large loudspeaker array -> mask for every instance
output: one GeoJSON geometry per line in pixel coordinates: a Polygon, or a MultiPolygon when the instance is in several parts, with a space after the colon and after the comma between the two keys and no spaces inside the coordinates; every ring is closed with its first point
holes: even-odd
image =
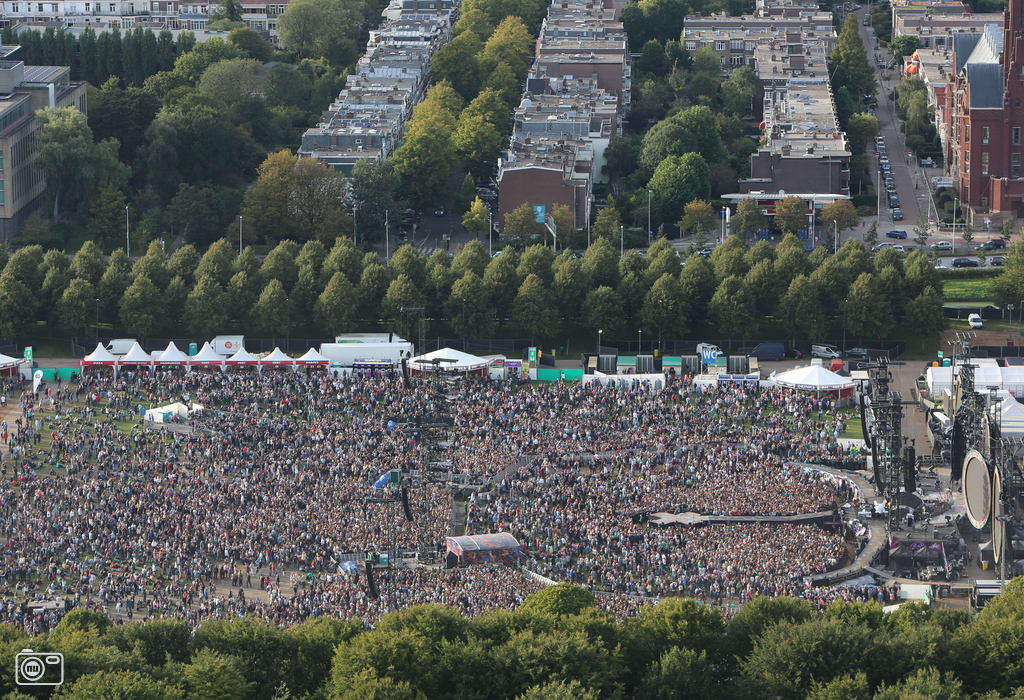
{"type": "Polygon", "coordinates": [[[904,488],[907,493],[912,493],[917,490],[916,469],[916,450],[912,445],[904,448],[903,460],[904,476],[904,488]]]}
{"type": "Polygon", "coordinates": [[[906,470],[902,431],[903,404],[901,394],[890,390],[889,384],[892,379],[888,364],[884,360],[879,364],[868,366],[870,404],[861,399],[861,414],[862,424],[865,428],[865,438],[871,447],[875,482],[878,489],[884,495],[888,513],[887,526],[890,533],[896,530],[899,513],[899,493],[907,484],[908,476],[906,470]]]}

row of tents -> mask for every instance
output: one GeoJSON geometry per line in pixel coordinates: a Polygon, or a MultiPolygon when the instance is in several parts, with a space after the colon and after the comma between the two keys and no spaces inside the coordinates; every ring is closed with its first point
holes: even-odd
{"type": "Polygon", "coordinates": [[[292,358],[276,347],[272,352],[262,357],[258,357],[241,348],[232,355],[227,357],[216,352],[209,342],[205,343],[200,351],[194,356],[190,356],[178,349],[172,341],[163,352],[147,353],[136,341],[126,354],[119,356],[112,353],[99,342],[96,349],[79,362],[83,370],[104,367],[195,367],[199,366],[214,367],[238,366],[279,367],[316,366],[326,367],[329,363],[328,358],[312,348],[299,358],[292,358]]]}

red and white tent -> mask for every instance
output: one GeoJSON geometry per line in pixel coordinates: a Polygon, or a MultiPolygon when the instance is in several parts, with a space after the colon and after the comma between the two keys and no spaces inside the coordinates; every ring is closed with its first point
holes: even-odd
{"type": "Polygon", "coordinates": [[[273,351],[260,360],[260,364],[264,366],[294,366],[296,361],[294,359],[287,355],[276,346],[273,351]]]}
{"type": "Polygon", "coordinates": [[[142,348],[140,344],[136,341],[125,355],[118,359],[118,366],[128,366],[153,365],[153,360],[152,356],[145,352],[142,348]]]}
{"type": "Polygon", "coordinates": [[[80,361],[80,366],[84,367],[99,366],[116,366],[119,359],[99,342],[95,350],[80,361]]]}
{"type": "Polygon", "coordinates": [[[183,366],[188,364],[191,358],[176,347],[175,343],[172,341],[162,353],[154,353],[154,359],[156,364],[165,366],[172,365],[183,366]]]}
{"type": "Polygon", "coordinates": [[[242,346],[235,354],[228,358],[225,362],[228,365],[259,365],[261,360],[250,353],[242,346]]]}
{"type": "Polygon", "coordinates": [[[223,366],[224,362],[224,358],[213,349],[209,342],[206,342],[200,351],[188,361],[191,366],[223,366]]]}
{"type": "Polygon", "coordinates": [[[310,348],[305,354],[295,360],[296,364],[301,365],[320,365],[325,366],[329,364],[330,360],[314,348],[310,348]]]}

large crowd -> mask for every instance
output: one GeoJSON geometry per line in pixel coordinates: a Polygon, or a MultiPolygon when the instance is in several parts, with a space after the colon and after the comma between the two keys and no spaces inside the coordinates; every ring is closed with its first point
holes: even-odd
{"type": "Polygon", "coordinates": [[[458,526],[464,492],[439,482],[463,477],[477,480],[508,474],[492,493],[471,497],[465,522],[467,534],[510,530],[523,543],[523,567],[553,580],[578,582],[604,593],[601,604],[621,616],[635,613],[642,599],[685,593],[713,603],[756,595],[802,595],[806,576],[841,564],[845,555],[844,535],[812,525],[749,523],[656,527],[642,515],[656,512],[756,516],[834,511],[837,495],[828,483],[796,461],[843,465],[858,458],[838,444],[844,421],[833,400],[780,389],[696,386],[685,376],[660,389],[559,382],[540,384],[472,380],[440,385],[387,372],[131,372],[86,374],[75,385],[45,384],[37,394],[10,382],[2,387],[10,399],[0,463],[5,480],[0,488],[0,617],[34,632],[51,628],[60,614],[27,611],[21,600],[66,600],[104,610],[118,620],[176,616],[193,624],[224,615],[253,614],[287,625],[318,614],[361,617],[371,623],[385,612],[423,602],[451,603],[469,614],[514,606],[541,584],[522,571],[478,568],[447,570],[428,568],[381,570],[373,597],[364,573],[342,570],[342,563],[403,549],[438,554],[458,526]],[[205,411],[171,430],[143,429],[140,412],[172,401],[202,405],[205,411]],[[411,520],[406,517],[397,485],[373,486],[390,469],[417,475],[408,491],[411,520]],[[441,440],[428,440],[423,426],[451,418],[441,440]]]}

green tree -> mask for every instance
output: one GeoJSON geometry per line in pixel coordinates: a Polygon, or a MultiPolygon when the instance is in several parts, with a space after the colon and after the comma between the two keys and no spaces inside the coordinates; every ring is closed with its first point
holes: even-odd
{"type": "Polygon", "coordinates": [[[288,291],[292,289],[298,280],[298,266],[296,259],[300,247],[292,241],[283,241],[268,253],[260,269],[260,275],[265,283],[275,279],[279,281],[283,291],[288,291]]]}
{"type": "Polygon", "coordinates": [[[276,336],[284,336],[289,332],[294,322],[286,292],[279,278],[271,278],[266,284],[252,310],[252,316],[256,321],[259,328],[276,336]]]}
{"type": "Polygon", "coordinates": [[[342,201],[348,192],[348,184],[344,174],[314,159],[300,159],[291,174],[291,187],[289,195],[289,211],[296,233],[301,240],[319,239],[333,241],[341,231],[351,229],[347,216],[343,212],[342,201]]]}
{"type": "Polygon", "coordinates": [[[860,23],[856,16],[851,13],[847,17],[840,32],[835,46],[829,60],[833,84],[846,87],[855,95],[873,94],[875,86],[874,72],[868,61],[867,54],[859,33],[860,23]]]}
{"type": "Polygon", "coordinates": [[[916,35],[906,34],[891,38],[893,39],[889,43],[889,48],[893,57],[900,58],[910,56],[923,46],[920,39],[916,35]]]}
{"type": "MultiPolygon", "coordinates": [[[[444,82],[450,85],[467,101],[473,100],[478,94],[484,78],[484,71],[479,58],[483,45],[481,37],[472,31],[463,31],[435,54],[432,64],[432,79],[435,84],[444,82]]],[[[458,24],[462,24],[461,19],[458,24]]]]}
{"type": "Polygon", "coordinates": [[[862,673],[834,679],[827,683],[814,683],[808,695],[806,700],[871,700],[871,694],[866,675],[862,673]]]}
{"type": "MultiPolygon", "coordinates": [[[[678,222],[678,226],[685,232],[702,240],[711,231],[715,229],[716,222],[713,207],[709,202],[702,200],[693,200],[685,205],[683,218],[678,222]]],[[[700,243],[696,245],[704,245],[700,243]]]]}
{"type": "Polygon", "coordinates": [[[144,337],[152,335],[162,323],[161,310],[162,305],[159,291],[152,281],[146,276],[141,274],[136,276],[132,283],[126,290],[119,304],[120,321],[125,330],[137,337],[144,337]]]}
{"type": "Polygon", "coordinates": [[[905,315],[905,322],[922,341],[922,351],[926,339],[935,337],[940,333],[948,328],[949,319],[943,312],[943,298],[933,287],[927,287],[917,296],[910,300],[907,305],[905,315]]]}
{"type": "Polygon", "coordinates": [[[412,280],[405,274],[399,274],[389,285],[381,303],[381,311],[384,317],[390,320],[395,328],[401,319],[401,309],[405,307],[412,307],[423,306],[424,301],[420,286],[414,284],[412,280]]]}
{"type": "Polygon", "coordinates": [[[187,690],[187,697],[191,700],[244,700],[250,696],[250,684],[246,682],[241,662],[237,658],[206,649],[200,649],[183,669],[184,684],[187,690]]]}
{"type": "Polygon", "coordinates": [[[767,220],[759,207],[755,199],[742,199],[737,205],[736,212],[730,218],[730,228],[732,232],[744,238],[755,235],[759,231],[767,228],[767,220]]]}
{"type": "Polygon", "coordinates": [[[106,269],[107,264],[99,247],[92,241],[86,241],[75,255],[70,265],[70,270],[74,277],[81,278],[94,285],[99,283],[106,269]]]}
{"type": "Polygon", "coordinates": [[[449,323],[454,331],[462,338],[468,338],[472,335],[479,337],[486,337],[492,332],[494,315],[493,311],[489,304],[489,296],[483,280],[472,270],[467,270],[463,276],[454,282],[447,305],[449,323]]]}
{"type": "Polygon", "coordinates": [[[583,323],[586,328],[593,330],[602,330],[612,338],[623,330],[622,302],[615,290],[607,286],[602,286],[590,291],[587,295],[583,310],[583,323]]]}
{"type": "Polygon", "coordinates": [[[452,145],[458,158],[462,160],[469,172],[478,177],[489,175],[495,167],[501,146],[501,135],[494,126],[481,115],[469,115],[459,119],[457,127],[452,139],[452,145]]]}
{"type": "Polygon", "coordinates": [[[426,258],[413,246],[405,244],[393,256],[388,266],[394,277],[405,275],[416,288],[420,289],[424,286],[426,279],[426,258]]]}
{"type": "Polygon", "coordinates": [[[467,231],[475,236],[487,231],[489,218],[487,209],[480,197],[475,197],[468,211],[464,214],[462,222],[463,226],[467,231]]]}
{"type": "Polygon", "coordinates": [[[330,335],[334,335],[347,331],[353,319],[357,302],[356,290],[346,276],[340,272],[335,272],[317,300],[315,310],[315,316],[318,326],[330,335]]]}
{"type": "Polygon", "coordinates": [[[270,44],[257,32],[247,27],[235,27],[228,33],[228,42],[236,46],[249,57],[263,63],[268,62],[271,58],[273,49],[270,44]]]}
{"type": "Polygon", "coordinates": [[[506,238],[518,239],[522,245],[528,245],[532,236],[537,233],[540,225],[536,223],[535,216],[530,204],[524,203],[505,215],[503,233],[506,238]]]}
{"type": "Polygon", "coordinates": [[[359,160],[353,169],[350,183],[353,201],[356,205],[355,219],[357,224],[360,243],[382,241],[384,236],[385,223],[396,222],[400,211],[398,196],[400,180],[389,160],[375,160],[367,158],[359,160]]]}
{"type": "Polygon", "coordinates": [[[180,53],[174,64],[174,72],[179,74],[192,85],[196,85],[207,68],[220,61],[238,59],[243,58],[243,52],[239,47],[225,41],[219,37],[214,37],[198,44],[191,50],[186,53],[180,53]]]}
{"type": "Polygon", "coordinates": [[[443,202],[447,195],[447,190],[455,160],[454,147],[452,141],[455,125],[452,115],[445,110],[434,107],[417,111],[409,126],[403,145],[396,151],[393,159],[395,171],[403,177],[403,187],[410,202],[414,207],[423,208],[443,202]]]}
{"type": "Polygon", "coordinates": [[[721,696],[721,689],[716,685],[713,669],[708,661],[706,652],[685,648],[675,647],[665,651],[661,658],[649,666],[634,697],[638,700],[662,700],[668,698],[675,700],[712,700],[721,696]]]}
{"type": "Polygon", "coordinates": [[[204,275],[198,279],[195,286],[189,294],[185,304],[184,315],[187,327],[191,333],[200,337],[211,337],[226,325],[228,318],[225,294],[219,283],[212,276],[204,275]]]}
{"type": "Polygon", "coordinates": [[[860,218],[854,206],[850,200],[841,199],[833,202],[825,206],[820,213],[820,218],[823,224],[831,228],[834,224],[841,233],[841,231],[857,226],[860,222],[860,218]]]}
{"type": "Polygon", "coordinates": [[[135,700],[183,700],[185,696],[182,690],[173,685],[158,680],[154,680],[136,671],[101,671],[80,677],[70,684],[60,687],[53,697],[59,700],[108,700],[112,698],[121,698],[135,700]]]}
{"type": "Polygon", "coordinates": [[[82,333],[89,326],[96,306],[94,286],[87,280],[75,277],[61,295],[58,311],[61,327],[73,333],[82,333]]]}
{"type": "Polygon", "coordinates": [[[652,191],[652,215],[657,225],[678,221],[684,214],[685,204],[696,199],[707,200],[710,196],[710,171],[706,162],[698,153],[688,153],[682,156],[670,156],[659,164],[650,181],[649,187],[652,191]]]}
{"type": "Polygon", "coordinates": [[[865,272],[860,275],[849,289],[846,317],[846,324],[850,333],[856,338],[875,338],[879,339],[887,337],[893,325],[893,321],[890,301],[880,293],[875,275],[865,272]]]}
{"type": "Polygon", "coordinates": [[[545,246],[535,244],[526,249],[521,257],[517,271],[521,279],[525,279],[532,274],[537,275],[547,287],[553,282],[554,276],[553,264],[555,259],[554,252],[545,246]]]}
{"type": "Polygon", "coordinates": [[[473,240],[466,243],[451,262],[451,269],[456,278],[460,278],[470,272],[480,278],[484,275],[490,260],[485,249],[479,240],[473,240]]]}
{"type": "Polygon", "coordinates": [[[204,70],[198,84],[199,90],[215,97],[230,107],[253,97],[262,91],[262,79],[257,75],[262,65],[260,61],[250,58],[219,60],[204,70]]]}
{"type": "Polygon", "coordinates": [[[785,233],[795,233],[808,227],[807,205],[800,197],[788,196],[776,203],[775,223],[778,228],[785,233]]]}
{"type": "Polygon", "coordinates": [[[292,231],[292,222],[289,213],[289,201],[291,189],[291,174],[298,159],[285,149],[269,155],[259,167],[257,182],[245,192],[242,215],[247,226],[243,228],[243,234],[248,233],[247,240],[254,241],[256,230],[270,240],[279,240],[289,237],[292,231]]]}
{"type": "Polygon", "coordinates": [[[733,70],[729,78],[722,82],[721,86],[723,107],[725,113],[734,115],[742,119],[751,115],[756,97],[761,86],[760,81],[755,72],[747,66],[741,66],[733,70]]]}
{"type": "Polygon", "coordinates": [[[755,333],[759,325],[754,300],[749,293],[741,277],[733,275],[722,280],[709,304],[709,310],[720,331],[730,339],[755,333]]]}
{"type": "Polygon", "coordinates": [[[616,289],[619,283],[618,250],[605,238],[601,237],[595,240],[583,255],[583,269],[594,286],[608,286],[616,289]]]}
{"type": "Polygon", "coordinates": [[[332,42],[341,38],[354,39],[358,31],[357,24],[360,19],[356,10],[357,5],[330,2],[326,0],[300,0],[297,2],[288,4],[285,12],[278,17],[278,33],[283,47],[296,53],[302,57],[320,58],[329,57],[334,49],[332,42]]]}
{"type": "Polygon", "coordinates": [[[708,306],[715,293],[718,284],[713,265],[708,259],[698,255],[691,255],[680,273],[680,285],[684,297],[689,301],[694,319],[706,318],[708,306]]]}
{"type": "Polygon", "coordinates": [[[533,337],[549,337],[554,336],[558,329],[558,318],[551,294],[544,282],[538,275],[530,273],[524,280],[520,286],[514,301],[512,315],[517,328],[533,337]]]}
{"type": "Polygon", "coordinates": [[[727,627],[728,641],[731,653],[740,659],[746,658],[753,648],[755,640],[761,636],[770,626],[784,621],[799,624],[810,620],[815,612],[813,604],[808,601],[790,597],[773,598],[766,596],[759,596],[752,599],[729,620],[727,627]]]}
{"type": "Polygon", "coordinates": [[[486,42],[479,56],[480,63],[486,74],[494,71],[500,63],[513,68],[520,78],[524,76],[527,68],[527,61],[533,47],[533,41],[525,23],[517,16],[510,16],[502,19],[486,42]]]}
{"type": "Polygon", "coordinates": [[[864,153],[868,143],[872,143],[879,132],[879,125],[877,119],[872,115],[865,113],[855,113],[848,119],[846,131],[851,150],[855,153],[864,153]]]}
{"type": "Polygon", "coordinates": [[[663,274],[651,287],[645,298],[641,314],[644,327],[651,332],[657,331],[659,340],[666,334],[670,335],[680,335],[685,334],[688,328],[688,308],[678,281],[675,277],[669,274],[663,274]]]}

